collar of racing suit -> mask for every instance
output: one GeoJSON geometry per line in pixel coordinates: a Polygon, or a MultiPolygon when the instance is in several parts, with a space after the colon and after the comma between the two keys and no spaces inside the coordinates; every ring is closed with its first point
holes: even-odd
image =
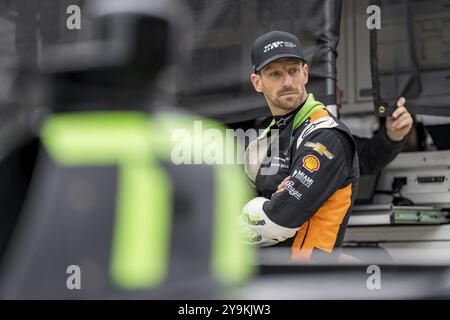
{"type": "Polygon", "coordinates": [[[306,101],[295,110],[288,114],[282,117],[275,117],[270,124],[264,131],[258,139],[265,137],[272,127],[279,123],[280,123],[280,119],[285,119],[286,123],[294,122],[293,125],[292,130],[295,130],[297,128],[305,121],[309,118],[311,114],[319,109],[325,109],[325,107],[322,103],[315,100],[314,96],[310,92],[306,101]],[[290,119],[293,117],[293,120],[290,119]]]}
{"type": "Polygon", "coordinates": [[[281,116],[274,116],[275,123],[274,127],[276,127],[281,130],[288,126],[294,119],[296,114],[299,112],[304,105],[306,101],[306,100],[302,102],[301,105],[294,110],[285,115],[281,116]]]}

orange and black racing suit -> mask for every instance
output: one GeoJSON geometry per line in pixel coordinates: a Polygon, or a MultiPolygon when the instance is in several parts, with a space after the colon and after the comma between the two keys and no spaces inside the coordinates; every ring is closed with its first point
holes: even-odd
{"type": "MultiPolygon", "coordinates": [[[[257,174],[254,183],[259,194],[267,198],[261,205],[263,219],[257,223],[249,223],[258,226],[253,229],[257,232],[262,231],[264,235],[277,239],[278,245],[292,246],[292,260],[309,260],[324,253],[329,254],[342,243],[348,220],[356,194],[359,177],[358,157],[354,140],[346,125],[329,113],[321,103],[314,100],[310,93],[307,100],[296,110],[282,117],[275,117],[269,129],[279,129],[279,153],[272,156],[270,148],[257,174]],[[291,177],[284,190],[276,193],[279,184],[287,175],[291,177]],[[278,236],[274,230],[281,230],[282,236],[278,236]]],[[[266,135],[270,135],[270,130],[266,130],[266,135]]]]}

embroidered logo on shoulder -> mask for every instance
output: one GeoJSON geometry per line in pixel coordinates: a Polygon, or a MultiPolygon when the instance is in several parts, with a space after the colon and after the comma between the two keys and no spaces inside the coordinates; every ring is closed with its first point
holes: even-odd
{"type": "Polygon", "coordinates": [[[309,141],[305,143],[305,146],[308,147],[312,148],[315,151],[321,155],[331,160],[332,159],[335,157],[327,148],[327,147],[320,143],[318,143],[309,141]]]}
{"type": "Polygon", "coordinates": [[[316,156],[312,155],[308,155],[303,158],[303,167],[312,173],[312,172],[317,171],[320,167],[320,162],[318,158],[316,156]]]}
{"type": "Polygon", "coordinates": [[[315,131],[319,129],[328,128],[333,128],[338,126],[339,125],[333,118],[329,117],[322,117],[313,122],[309,123],[303,130],[299,136],[297,140],[296,149],[298,149],[301,143],[302,143],[306,136],[315,131]]]}

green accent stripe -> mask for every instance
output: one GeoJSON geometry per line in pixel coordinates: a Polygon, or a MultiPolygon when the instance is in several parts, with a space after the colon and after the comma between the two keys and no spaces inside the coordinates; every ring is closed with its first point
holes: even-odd
{"type": "MultiPolygon", "coordinates": [[[[297,129],[299,126],[311,116],[311,114],[320,109],[326,109],[324,105],[320,102],[316,101],[313,95],[308,93],[308,97],[305,103],[300,110],[296,115],[293,121],[294,121],[293,126],[293,130],[297,129]]],[[[258,138],[259,139],[265,137],[271,128],[275,123],[276,123],[274,118],[269,126],[268,126],[258,138]]]]}
{"type": "Polygon", "coordinates": [[[311,114],[320,109],[325,109],[325,107],[322,103],[315,100],[312,94],[309,94],[307,99],[305,103],[298,113],[296,115],[293,121],[294,121],[293,126],[293,130],[297,129],[299,126],[311,116],[311,114]]]}
{"type": "Polygon", "coordinates": [[[62,114],[51,116],[43,125],[41,135],[43,143],[54,160],[64,166],[97,165],[115,165],[119,167],[115,228],[113,233],[110,271],[113,281],[121,288],[128,289],[151,288],[160,283],[165,277],[168,267],[169,230],[171,215],[170,201],[171,197],[170,180],[157,166],[152,156],[149,140],[150,123],[147,115],[127,112],[114,112],[92,113],[82,113],[62,114]]]}
{"type": "Polygon", "coordinates": [[[41,130],[41,136],[44,144],[54,159],[60,163],[68,166],[85,164],[94,165],[114,164],[118,162],[125,162],[135,160],[140,162],[149,157],[148,135],[150,122],[145,115],[131,112],[88,112],[84,113],[59,114],[54,115],[45,122],[41,130]]]}
{"type": "Polygon", "coordinates": [[[266,136],[267,134],[270,130],[275,124],[276,123],[275,119],[272,119],[272,120],[268,127],[264,129],[263,133],[257,138],[260,139],[266,136]]]}
{"type": "MultiPolygon", "coordinates": [[[[207,138],[196,135],[193,121],[202,120],[202,130],[217,129],[223,133],[224,128],[216,122],[183,115],[169,114],[155,117],[151,123],[147,115],[133,112],[86,112],[54,115],[45,121],[41,131],[42,140],[51,157],[61,165],[70,166],[93,165],[119,165],[119,173],[116,220],[113,234],[110,271],[113,281],[120,287],[126,289],[152,288],[164,280],[168,271],[172,192],[170,180],[166,173],[158,167],[156,159],[171,160],[171,153],[176,142],[171,138],[174,130],[184,129],[185,134],[191,137],[191,151],[200,153],[208,142],[207,138]]],[[[238,215],[247,201],[251,198],[250,189],[241,168],[237,166],[227,165],[215,165],[216,182],[214,228],[213,232],[212,273],[218,278],[228,283],[237,283],[247,279],[253,273],[254,249],[242,243],[237,222],[238,215]]]]}
{"type": "MultiPolygon", "coordinates": [[[[252,198],[252,192],[242,168],[236,165],[215,165],[214,171],[215,177],[213,236],[211,270],[213,275],[227,284],[236,284],[241,283],[254,273],[253,263],[256,259],[254,247],[244,244],[241,240],[240,229],[238,223],[238,216],[241,212],[246,202],[252,198]]],[[[157,130],[170,140],[174,130],[184,129],[190,136],[192,153],[204,151],[211,142],[205,134],[205,130],[214,129],[219,131],[224,138],[225,136],[222,153],[226,155],[226,147],[240,143],[225,134],[225,128],[215,121],[196,118],[191,116],[175,117],[169,114],[161,114],[156,117],[155,122],[161,127],[157,130]],[[202,120],[202,137],[193,129],[195,121],[202,120]]],[[[160,153],[169,158],[175,144],[172,140],[163,144],[159,140],[160,150],[165,150],[160,153]]]]}
{"type": "Polygon", "coordinates": [[[118,286],[126,289],[151,288],[159,285],[166,276],[168,271],[171,212],[171,186],[165,173],[158,168],[145,165],[124,168],[121,172],[117,203],[118,208],[112,245],[112,254],[110,270],[113,279],[118,286]]]}
{"type": "Polygon", "coordinates": [[[255,272],[254,268],[252,263],[256,260],[255,253],[253,246],[244,244],[241,239],[240,231],[238,223],[238,214],[241,213],[244,206],[253,196],[248,186],[248,183],[242,175],[242,170],[238,167],[230,165],[222,165],[215,171],[216,183],[215,214],[214,227],[214,236],[212,268],[214,275],[226,283],[237,284],[243,282],[255,272]]]}

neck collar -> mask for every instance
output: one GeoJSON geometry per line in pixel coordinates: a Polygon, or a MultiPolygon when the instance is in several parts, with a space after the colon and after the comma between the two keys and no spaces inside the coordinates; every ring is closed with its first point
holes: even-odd
{"type": "MultiPolygon", "coordinates": [[[[286,117],[290,115],[292,116],[288,121],[289,124],[293,120],[293,130],[299,127],[303,122],[309,118],[311,114],[319,109],[325,109],[325,106],[320,102],[315,100],[314,96],[310,93],[304,103],[295,110],[288,114],[281,117],[286,117]]],[[[259,138],[265,137],[271,128],[276,125],[277,120],[275,116],[270,125],[265,129],[263,133],[259,138]]]]}

